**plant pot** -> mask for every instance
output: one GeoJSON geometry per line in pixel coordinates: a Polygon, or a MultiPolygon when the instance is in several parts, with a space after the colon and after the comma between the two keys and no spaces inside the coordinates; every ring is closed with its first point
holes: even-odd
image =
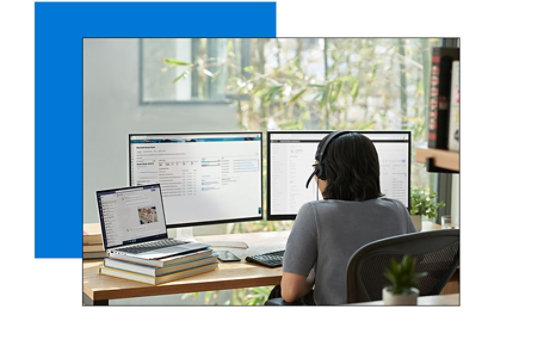
{"type": "Polygon", "coordinates": [[[420,215],[412,215],[411,217],[412,221],[418,232],[420,232],[422,229],[422,216],[420,215]]]}
{"type": "Polygon", "coordinates": [[[384,305],[417,305],[417,299],[419,295],[419,290],[416,288],[412,288],[410,294],[393,294],[390,290],[389,292],[389,287],[383,287],[383,297],[384,305]]]}

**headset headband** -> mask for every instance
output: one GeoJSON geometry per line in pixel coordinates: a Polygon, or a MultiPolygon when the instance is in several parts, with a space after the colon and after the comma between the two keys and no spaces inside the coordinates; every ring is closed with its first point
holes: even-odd
{"type": "Polygon", "coordinates": [[[322,161],[325,154],[326,150],[332,141],[337,138],[343,135],[351,133],[355,133],[355,131],[340,130],[342,131],[335,131],[329,135],[329,136],[322,145],[319,152],[317,150],[317,154],[315,154],[315,159],[319,161],[313,172],[309,177],[306,184],[306,188],[308,188],[310,182],[314,175],[318,175],[319,179],[321,176],[319,175],[324,173],[323,168],[322,161]]]}

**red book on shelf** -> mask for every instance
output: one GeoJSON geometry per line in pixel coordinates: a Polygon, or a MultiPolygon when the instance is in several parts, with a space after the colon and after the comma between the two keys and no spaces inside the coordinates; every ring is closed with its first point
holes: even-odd
{"type": "Polygon", "coordinates": [[[449,114],[449,136],[448,144],[449,150],[455,151],[459,151],[460,147],[460,61],[453,61],[452,70],[451,93],[451,100],[449,114]]]}
{"type": "Polygon", "coordinates": [[[430,93],[428,135],[428,146],[431,148],[448,149],[449,107],[451,84],[451,76],[452,62],[459,59],[459,48],[439,47],[434,47],[432,55],[431,80],[430,93]]]}

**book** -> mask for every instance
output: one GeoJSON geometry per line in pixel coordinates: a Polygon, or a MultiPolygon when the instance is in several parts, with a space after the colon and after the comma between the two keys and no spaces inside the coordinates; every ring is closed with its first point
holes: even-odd
{"type": "Polygon", "coordinates": [[[83,244],[83,252],[96,252],[105,251],[103,244],[90,244],[92,245],[87,244],[83,244]]]}
{"type": "Polygon", "coordinates": [[[449,120],[449,125],[448,146],[449,150],[455,151],[459,151],[460,147],[460,61],[454,60],[452,66],[451,89],[450,99],[449,120]]]}
{"type": "Polygon", "coordinates": [[[210,264],[217,263],[217,258],[214,256],[210,256],[187,262],[181,262],[164,267],[156,267],[138,264],[111,258],[106,258],[103,264],[107,267],[133,272],[150,276],[160,276],[176,272],[210,264]]]}
{"type": "Polygon", "coordinates": [[[83,259],[102,259],[108,256],[104,250],[103,251],[95,252],[84,252],[83,250],[83,259]]]}
{"type": "Polygon", "coordinates": [[[108,252],[108,257],[114,259],[121,260],[138,264],[142,265],[146,265],[156,267],[163,267],[175,264],[181,262],[187,262],[202,258],[212,256],[212,250],[208,248],[203,250],[198,251],[184,254],[172,256],[160,259],[155,259],[155,260],[139,258],[132,256],[125,255],[121,254],[117,254],[113,252],[108,252]]]}
{"type": "Polygon", "coordinates": [[[116,277],[133,281],[136,281],[152,285],[157,285],[165,283],[179,279],[188,277],[211,271],[217,268],[218,264],[214,263],[212,264],[206,265],[185,270],[164,275],[155,277],[150,276],[128,271],[102,266],[100,268],[100,274],[105,275],[116,277]]]}
{"type": "Polygon", "coordinates": [[[84,230],[83,231],[83,244],[103,244],[103,240],[102,235],[100,231],[95,232],[91,232],[84,230]]]}
{"type": "Polygon", "coordinates": [[[431,80],[430,93],[428,133],[428,147],[433,148],[448,149],[449,117],[449,105],[451,82],[451,74],[452,62],[459,59],[459,48],[439,47],[434,47],[432,55],[431,80]]]}

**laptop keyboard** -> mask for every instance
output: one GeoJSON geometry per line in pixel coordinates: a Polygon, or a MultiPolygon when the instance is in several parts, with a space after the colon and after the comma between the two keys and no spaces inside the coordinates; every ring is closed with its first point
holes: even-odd
{"type": "Polygon", "coordinates": [[[132,246],[128,246],[114,249],[115,251],[126,252],[126,253],[137,254],[155,250],[157,249],[175,246],[186,244],[188,242],[171,239],[163,239],[161,240],[151,241],[138,244],[132,246]]]}

